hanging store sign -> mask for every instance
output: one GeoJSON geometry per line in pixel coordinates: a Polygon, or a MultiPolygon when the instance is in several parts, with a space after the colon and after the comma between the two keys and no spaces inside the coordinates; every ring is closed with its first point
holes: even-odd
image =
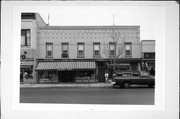
{"type": "Polygon", "coordinates": [[[21,65],[33,65],[33,62],[21,62],[21,65]]]}

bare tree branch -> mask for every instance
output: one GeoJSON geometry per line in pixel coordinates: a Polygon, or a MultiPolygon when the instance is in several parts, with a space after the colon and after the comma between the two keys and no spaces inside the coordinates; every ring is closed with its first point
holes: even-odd
{"type": "Polygon", "coordinates": [[[116,32],[113,28],[112,30],[112,34],[111,32],[110,36],[112,40],[110,42],[114,43],[115,47],[114,45],[114,49],[115,55],[113,56],[111,56],[110,48],[108,47],[110,47],[109,44],[108,44],[104,46],[104,50],[103,52],[105,55],[109,60],[111,65],[113,65],[113,69],[115,72],[115,69],[118,59],[122,58],[124,54],[124,50],[125,52],[124,47],[125,39],[124,35],[121,35],[117,30],[116,32]]]}

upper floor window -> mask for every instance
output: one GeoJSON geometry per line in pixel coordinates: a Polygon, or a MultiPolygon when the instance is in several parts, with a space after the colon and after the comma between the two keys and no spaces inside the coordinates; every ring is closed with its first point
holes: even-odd
{"type": "Polygon", "coordinates": [[[68,58],[69,56],[69,43],[64,43],[60,44],[62,45],[62,58],[68,58]]]}
{"type": "Polygon", "coordinates": [[[109,53],[110,57],[117,55],[115,53],[115,51],[116,43],[114,42],[110,42],[109,45],[109,53]]]}
{"type": "Polygon", "coordinates": [[[46,57],[48,58],[52,58],[53,56],[53,43],[46,43],[46,57]]]}
{"type": "Polygon", "coordinates": [[[79,58],[84,58],[85,53],[84,52],[84,43],[78,43],[77,46],[77,51],[78,49],[77,53],[78,51],[77,56],[79,58]]]}
{"type": "Polygon", "coordinates": [[[30,29],[21,29],[21,46],[28,46],[26,47],[30,46],[31,39],[30,38],[30,29]]]}
{"type": "Polygon", "coordinates": [[[132,43],[128,42],[126,43],[125,44],[125,56],[131,56],[132,54],[132,43]]]}
{"type": "Polygon", "coordinates": [[[35,13],[21,13],[21,19],[36,19],[36,17],[35,13]]]}
{"type": "Polygon", "coordinates": [[[144,53],[144,59],[155,59],[155,53],[144,53]]]}
{"type": "Polygon", "coordinates": [[[93,57],[95,58],[99,58],[100,56],[100,43],[93,43],[93,57]]]}

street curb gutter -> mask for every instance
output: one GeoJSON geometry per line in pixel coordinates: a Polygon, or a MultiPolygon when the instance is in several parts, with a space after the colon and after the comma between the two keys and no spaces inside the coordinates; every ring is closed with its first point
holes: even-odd
{"type": "Polygon", "coordinates": [[[110,83],[96,83],[94,84],[20,84],[20,88],[107,88],[112,87],[112,84],[110,83]]]}

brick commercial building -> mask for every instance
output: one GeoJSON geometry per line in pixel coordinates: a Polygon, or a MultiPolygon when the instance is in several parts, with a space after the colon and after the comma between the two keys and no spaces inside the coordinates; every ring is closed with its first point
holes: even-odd
{"type": "MultiPolygon", "coordinates": [[[[26,39],[30,37],[28,42],[31,42],[26,50],[31,50],[35,52],[31,54],[32,59],[30,64],[32,72],[33,78],[30,82],[39,83],[43,83],[48,82],[52,83],[67,82],[105,82],[105,73],[109,73],[109,79],[111,79],[114,71],[121,70],[125,71],[132,70],[140,70],[146,66],[142,64],[146,64],[149,63],[149,60],[141,60],[149,53],[148,48],[152,44],[149,44],[144,41],[140,43],[140,26],[50,26],[45,24],[45,23],[37,12],[35,15],[34,23],[36,24],[33,29],[31,24],[28,29],[22,24],[22,34],[25,34],[23,29],[26,29],[26,33],[30,32],[31,33],[26,39]],[[145,48],[147,45],[147,49],[145,48]]],[[[30,25],[32,22],[25,22],[30,25]]],[[[22,46],[22,52],[24,49],[22,46]]],[[[25,62],[23,59],[21,62],[25,62]]],[[[155,53],[154,49],[152,52],[155,53]]],[[[22,22],[24,22],[22,18],[22,22]]],[[[24,60],[28,60],[27,58],[24,60]]]]}

